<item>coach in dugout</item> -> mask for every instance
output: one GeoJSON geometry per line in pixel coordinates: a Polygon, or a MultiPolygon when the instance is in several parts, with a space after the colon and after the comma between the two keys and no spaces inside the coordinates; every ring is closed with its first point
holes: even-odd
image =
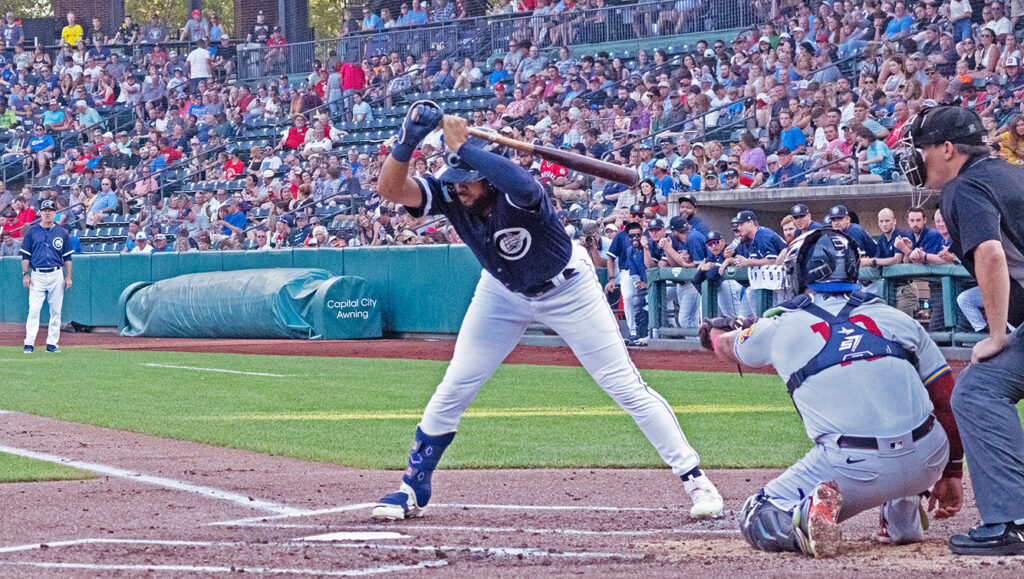
{"type": "MultiPolygon", "coordinates": [[[[950,250],[979,282],[991,334],[973,347],[971,364],[959,374],[951,401],[970,467],[970,475],[982,523],[965,534],[952,536],[948,544],[954,553],[968,555],[1003,555],[1024,554],[1024,431],[1015,405],[1024,397],[1024,251],[1024,170],[992,156],[984,143],[985,130],[979,116],[971,109],[958,106],[942,106],[925,110],[907,124],[911,127],[901,145],[904,152],[901,166],[912,185],[941,191],[941,212],[951,238],[950,250]],[[1006,322],[1018,328],[1007,336],[1006,322]]],[[[941,491],[960,494],[960,487],[950,487],[941,491]]]]}

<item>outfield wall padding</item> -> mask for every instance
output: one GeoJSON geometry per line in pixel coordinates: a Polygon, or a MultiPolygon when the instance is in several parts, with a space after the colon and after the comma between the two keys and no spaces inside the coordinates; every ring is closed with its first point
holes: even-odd
{"type": "MultiPolygon", "coordinates": [[[[334,276],[326,270],[283,267],[186,274],[153,283],[138,281],[128,285],[119,298],[119,332],[125,336],[192,338],[237,338],[348,339],[377,338],[382,336],[380,299],[370,291],[364,279],[354,276],[334,276]]],[[[264,263],[274,263],[273,259],[260,259],[264,263]]]]}

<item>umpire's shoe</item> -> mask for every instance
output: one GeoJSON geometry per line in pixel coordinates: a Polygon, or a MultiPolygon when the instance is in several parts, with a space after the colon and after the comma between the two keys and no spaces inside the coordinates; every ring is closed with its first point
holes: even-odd
{"type": "Polygon", "coordinates": [[[971,528],[967,535],[960,534],[952,536],[949,541],[950,548],[953,553],[963,555],[1017,555],[1024,554],[1024,525],[1012,522],[1007,523],[984,524],[971,528]]]}

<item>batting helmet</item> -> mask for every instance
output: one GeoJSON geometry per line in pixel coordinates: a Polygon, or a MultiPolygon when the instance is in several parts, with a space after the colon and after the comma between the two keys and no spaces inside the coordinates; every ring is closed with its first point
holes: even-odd
{"type": "Polygon", "coordinates": [[[784,263],[791,287],[797,296],[809,288],[817,292],[830,293],[843,293],[859,290],[862,286],[858,283],[860,256],[856,245],[847,234],[835,230],[822,228],[805,233],[795,240],[787,251],[784,263]]]}
{"type": "MultiPolygon", "coordinates": [[[[453,184],[478,181],[484,178],[481,173],[468,165],[457,153],[448,151],[444,157],[448,168],[438,177],[441,182],[453,184]]],[[[505,146],[475,136],[471,136],[467,139],[466,144],[500,156],[507,156],[507,150],[505,146]]],[[[492,128],[489,132],[494,132],[492,128]]]]}

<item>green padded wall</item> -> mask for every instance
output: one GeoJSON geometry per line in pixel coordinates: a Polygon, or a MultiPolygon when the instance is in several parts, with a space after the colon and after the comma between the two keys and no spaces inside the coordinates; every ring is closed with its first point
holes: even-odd
{"type": "MultiPolygon", "coordinates": [[[[448,245],[427,245],[420,247],[406,247],[398,246],[390,248],[389,290],[385,303],[395,305],[391,308],[392,317],[386,327],[400,328],[408,332],[438,332],[440,328],[446,328],[448,315],[448,297],[439,285],[447,278],[449,250],[448,245]]],[[[361,275],[349,266],[346,273],[350,275],[361,275]]]]}

